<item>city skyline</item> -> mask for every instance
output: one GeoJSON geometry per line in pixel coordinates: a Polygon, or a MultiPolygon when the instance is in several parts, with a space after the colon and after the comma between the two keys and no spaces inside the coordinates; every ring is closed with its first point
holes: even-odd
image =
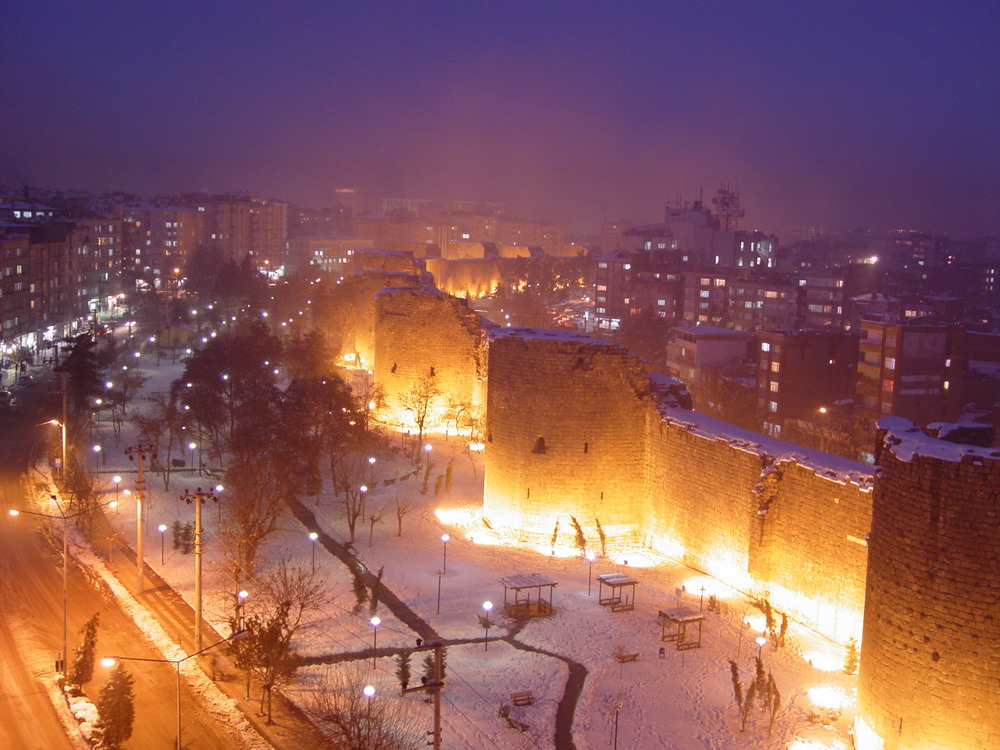
{"type": "Polygon", "coordinates": [[[909,228],[964,236],[1000,233],[1000,155],[994,125],[1000,112],[1000,68],[991,62],[990,31],[998,19],[997,7],[983,3],[816,7],[774,2],[754,8],[625,4],[611,13],[597,5],[415,6],[391,3],[342,8],[302,3],[241,5],[239,10],[182,3],[156,8],[100,3],[84,6],[62,3],[11,8],[5,16],[12,33],[0,54],[6,137],[0,149],[0,184],[142,193],[246,190],[307,205],[332,205],[336,185],[355,185],[369,206],[382,196],[500,199],[516,213],[541,216],[591,231],[602,220],[656,221],[666,204],[711,197],[722,182],[738,187],[747,216],[743,226],[777,232],[810,224],[831,230],[909,228]]]}

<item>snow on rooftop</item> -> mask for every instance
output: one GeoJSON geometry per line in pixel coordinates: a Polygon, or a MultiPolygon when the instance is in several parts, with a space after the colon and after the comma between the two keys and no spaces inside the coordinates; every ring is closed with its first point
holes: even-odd
{"type": "Polygon", "coordinates": [[[610,341],[589,337],[583,334],[577,333],[569,329],[516,328],[499,328],[491,334],[493,338],[514,338],[523,340],[544,341],[560,341],[624,351],[618,344],[610,341]]]}
{"type": "Polygon", "coordinates": [[[723,335],[730,336],[734,338],[748,338],[752,335],[747,332],[724,327],[712,326],[680,325],[674,327],[675,330],[698,336],[703,335],[723,335]]]}

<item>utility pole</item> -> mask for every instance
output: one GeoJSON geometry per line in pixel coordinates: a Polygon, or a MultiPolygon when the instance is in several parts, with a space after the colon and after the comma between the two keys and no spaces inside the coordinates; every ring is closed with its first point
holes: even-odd
{"type": "Polygon", "coordinates": [[[59,372],[60,382],[60,389],[49,392],[61,396],[61,424],[53,420],[50,424],[58,424],[61,428],[61,454],[60,479],[65,480],[66,475],[67,445],[67,418],[68,408],[67,399],[68,393],[66,372],[59,372]]]}
{"type": "Polygon", "coordinates": [[[202,559],[203,548],[202,537],[202,515],[201,506],[209,499],[218,503],[218,497],[212,492],[204,491],[199,487],[193,492],[186,490],[178,497],[189,504],[194,504],[195,510],[194,552],[195,560],[195,632],[196,650],[201,650],[202,646],[202,559]]]}
{"type": "Polygon", "coordinates": [[[426,733],[432,736],[432,741],[428,743],[435,750],[441,750],[441,691],[444,686],[442,677],[443,665],[443,645],[438,641],[434,641],[422,646],[422,641],[418,638],[416,651],[434,650],[434,675],[433,682],[425,682],[421,686],[404,689],[403,694],[420,691],[432,692],[434,713],[433,720],[433,731],[426,733]]]}
{"type": "Polygon", "coordinates": [[[129,446],[124,451],[130,460],[137,460],[136,507],[136,554],[137,576],[137,593],[141,595],[144,591],[144,578],[143,574],[144,558],[143,544],[144,540],[143,525],[143,502],[145,486],[144,481],[144,461],[146,457],[155,454],[152,445],[145,446],[141,445],[129,446]]]}

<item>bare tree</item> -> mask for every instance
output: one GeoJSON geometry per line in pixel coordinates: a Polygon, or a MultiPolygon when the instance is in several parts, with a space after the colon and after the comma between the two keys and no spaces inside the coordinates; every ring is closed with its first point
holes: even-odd
{"type": "Polygon", "coordinates": [[[340,488],[343,492],[342,504],[349,533],[349,541],[353,544],[356,539],[356,533],[358,522],[363,519],[367,487],[364,483],[365,475],[369,465],[365,457],[356,453],[346,453],[339,458],[337,476],[341,479],[340,488]],[[366,491],[362,491],[361,487],[365,485],[366,491]]]}
{"type": "Polygon", "coordinates": [[[438,386],[433,375],[429,374],[416,382],[410,390],[402,394],[400,400],[401,407],[412,415],[414,423],[418,428],[417,451],[423,443],[422,437],[429,418],[438,399],[442,396],[442,392],[438,386]]]}
{"type": "Polygon", "coordinates": [[[397,536],[402,537],[402,521],[404,516],[409,512],[410,504],[412,500],[412,490],[405,492],[401,497],[398,491],[395,497],[395,513],[397,521],[397,536]]]}
{"type": "Polygon", "coordinates": [[[267,715],[267,723],[272,723],[271,700],[273,688],[291,679],[300,660],[292,648],[293,639],[302,630],[315,624],[314,615],[324,609],[330,597],[325,586],[307,566],[289,564],[283,560],[260,579],[258,595],[253,598],[253,610],[244,623],[245,637],[232,641],[231,651],[238,666],[259,679],[262,687],[260,712],[267,715]]]}
{"type": "Polygon", "coordinates": [[[417,750],[424,747],[426,739],[421,732],[415,732],[411,728],[421,726],[412,703],[380,695],[373,698],[367,698],[361,689],[369,678],[365,669],[356,664],[343,664],[333,669],[308,702],[306,711],[331,732],[335,745],[346,750],[417,750]],[[371,704],[373,700],[379,702],[375,711],[371,704]]]}

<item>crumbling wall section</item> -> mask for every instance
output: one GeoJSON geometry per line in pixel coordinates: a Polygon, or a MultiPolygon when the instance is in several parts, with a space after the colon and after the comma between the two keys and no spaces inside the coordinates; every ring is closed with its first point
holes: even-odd
{"type": "Polygon", "coordinates": [[[427,391],[428,411],[425,428],[443,427],[452,406],[461,405],[473,408],[484,404],[488,342],[487,333],[494,325],[467,306],[465,301],[446,294],[432,287],[423,286],[416,288],[385,288],[376,295],[375,350],[374,382],[383,389],[389,418],[405,426],[414,426],[416,415],[412,408],[415,395],[427,391]]]}

